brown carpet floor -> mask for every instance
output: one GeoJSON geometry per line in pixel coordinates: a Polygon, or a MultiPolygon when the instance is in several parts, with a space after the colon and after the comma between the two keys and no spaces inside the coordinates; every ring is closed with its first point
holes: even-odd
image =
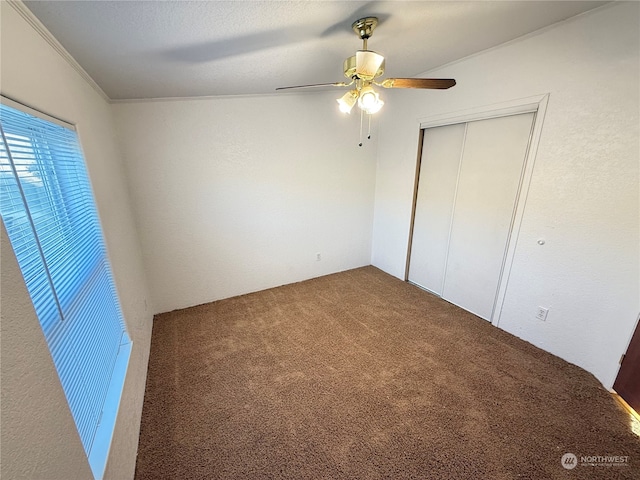
{"type": "Polygon", "coordinates": [[[617,479],[640,479],[640,440],[630,432],[628,416],[591,374],[494,327],[475,316],[370,266],[161,315],[155,317],[136,472],[136,479],[617,479]],[[628,456],[627,466],[586,465],[579,461],[584,456],[628,456]],[[561,456],[569,451],[577,456],[578,466],[570,471],[561,465],[561,456]]]}

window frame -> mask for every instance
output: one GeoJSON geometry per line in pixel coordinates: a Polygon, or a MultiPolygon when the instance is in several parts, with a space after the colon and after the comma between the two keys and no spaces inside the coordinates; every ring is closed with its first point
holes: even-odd
{"type": "MultiPolygon", "coordinates": [[[[118,410],[123,394],[133,342],[130,337],[118,294],[91,180],[77,128],[73,124],[47,114],[0,94],[0,103],[5,106],[67,130],[72,133],[74,140],[72,155],[73,168],[82,170],[82,179],[71,181],[74,194],[81,195],[83,202],[88,202],[90,214],[89,225],[93,230],[89,238],[99,241],[91,249],[96,248],[99,256],[82,263],[83,271],[78,273],[82,277],[79,281],[74,275],[73,282],[77,291],[71,296],[66,305],[61,305],[58,287],[54,284],[49,271],[50,263],[44,253],[41,243],[42,238],[34,221],[37,212],[32,213],[29,204],[36,200],[25,193],[23,177],[19,175],[13,157],[15,153],[15,140],[8,142],[5,133],[5,124],[0,117],[0,143],[3,147],[3,163],[5,155],[11,174],[7,173],[8,178],[12,175],[20,195],[11,198],[19,198],[28,221],[28,228],[23,221],[22,227],[28,232],[23,238],[33,239],[30,249],[37,248],[39,252],[39,259],[46,274],[51,295],[55,301],[60,323],[64,323],[71,314],[79,327],[68,326],[67,332],[74,328],[82,330],[89,326],[88,332],[96,334],[99,323],[95,318],[90,318],[88,323],[84,320],[90,311],[85,311],[83,315],[75,316],[74,309],[80,308],[75,304],[84,302],[91,307],[102,305],[93,295],[98,295],[101,301],[105,300],[110,302],[106,305],[113,316],[104,328],[111,328],[112,337],[109,346],[112,353],[117,348],[117,352],[112,360],[113,368],[107,368],[108,385],[102,380],[100,391],[105,392],[97,397],[92,393],[95,384],[83,385],[84,392],[91,400],[100,399],[96,404],[102,411],[97,417],[97,423],[89,423],[89,428],[93,428],[90,440],[80,432],[81,426],[62,378],[63,374],[69,375],[69,371],[61,372],[54,353],[58,340],[51,344],[42,320],[38,314],[39,322],[60,381],[78,433],[94,477],[98,479],[103,477],[113,436],[118,410]],[[116,324],[120,327],[119,334],[112,327],[116,324]],[[91,293],[85,295],[83,291],[88,288],[91,293]],[[114,339],[119,336],[119,340],[114,344],[114,339]],[[97,274],[96,280],[91,279],[97,274]]],[[[34,143],[39,142],[38,135],[27,137],[32,148],[36,166],[42,175],[46,175],[46,164],[42,156],[36,154],[34,143]]],[[[94,345],[86,342],[89,338],[88,334],[80,337],[85,343],[82,359],[90,357],[95,366],[101,361],[95,351],[88,352],[87,345],[94,345]]],[[[21,271],[25,275],[16,247],[10,231],[11,227],[2,214],[2,220],[6,228],[21,271]]],[[[65,184],[57,178],[57,169],[46,181],[48,187],[52,181],[57,189],[69,188],[69,184],[65,184]]],[[[68,209],[75,201],[65,203],[66,195],[60,195],[57,202],[61,204],[62,211],[76,215],[77,211],[68,209]]],[[[82,238],[85,231],[77,228],[85,224],[72,221],[71,232],[82,238]]],[[[51,138],[44,136],[44,149],[54,148],[51,138]]],[[[72,348],[82,343],[69,338],[65,339],[72,347],[64,346],[60,348],[72,348]]],[[[60,364],[66,366],[80,363],[75,358],[71,362],[66,360],[60,364]]],[[[53,166],[56,152],[49,152],[49,161],[53,166]]],[[[48,191],[45,195],[53,205],[56,200],[48,191]]],[[[76,265],[73,261],[76,257],[66,260],[67,265],[76,265]]],[[[36,308],[32,292],[28,287],[29,294],[36,308]]],[[[86,252],[83,245],[79,252],[86,252]]],[[[25,283],[30,283],[25,276],[25,283]]]]}

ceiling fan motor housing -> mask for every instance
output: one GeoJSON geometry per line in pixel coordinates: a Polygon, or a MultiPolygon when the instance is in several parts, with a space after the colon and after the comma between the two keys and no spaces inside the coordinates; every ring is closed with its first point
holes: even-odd
{"type": "Polygon", "coordinates": [[[345,78],[356,78],[369,81],[382,75],[383,75],[385,67],[385,60],[383,56],[375,52],[367,50],[359,50],[356,55],[350,57],[345,60],[343,65],[345,78]]]}
{"type": "Polygon", "coordinates": [[[352,29],[363,41],[363,49],[357,51],[356,55],[348,58],[344,62],[344,77],[370,81],[384,73],[384,68],[385,60],[383,56],[367,49],[367,41],[371,36],[379,20],[375,17],[365,17],[355,21],[352,25],[352,29]]]}

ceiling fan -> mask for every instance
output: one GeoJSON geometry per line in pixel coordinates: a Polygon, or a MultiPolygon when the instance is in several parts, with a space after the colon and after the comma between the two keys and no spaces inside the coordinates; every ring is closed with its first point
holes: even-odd
{"type": "Polygon", "coordinates": [[[345,113],[350,113],[357,102],[362,113],[373,114],[380,110],[384,103],[380,98],[374,87],[393,88],[447,89],[457,84],[454,79],[397,78],[388,78],[379,82],[375,80],[384,73],[385,59],[381,54],[368,50],[367,43],[378,23],[378,17],[364,17],[354,22],[351,27],[363,42],[363,48],[344,61],[344,74],[351,82],[342,82],[280,87],[275,90],[331,86],[342,87],[354,87],[337,100],[340,110],[345,113]]]}

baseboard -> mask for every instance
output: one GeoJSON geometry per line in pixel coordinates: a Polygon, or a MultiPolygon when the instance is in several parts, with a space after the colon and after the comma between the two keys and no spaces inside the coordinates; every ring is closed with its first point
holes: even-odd
{"type": "Polygon", "coordinates": [[[639,422],[640,422],[640,414],[633,409],[622,397],[615,392],[615,390],[611,390],[611,393],[615,399],[619,402],[622,407],[639,422]]]}

